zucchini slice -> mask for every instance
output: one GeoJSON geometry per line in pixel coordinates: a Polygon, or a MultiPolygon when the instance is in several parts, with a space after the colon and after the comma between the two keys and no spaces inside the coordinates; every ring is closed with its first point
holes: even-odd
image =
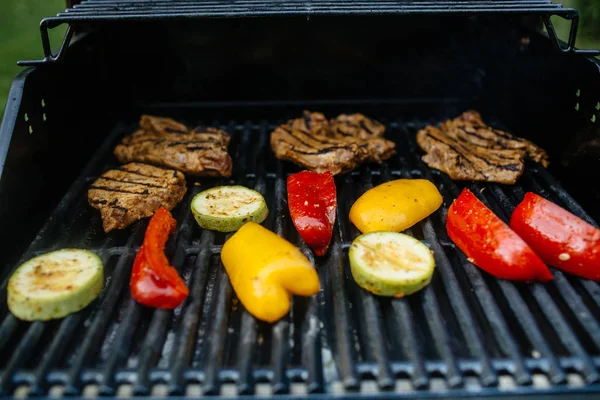
{"type": "Polygon", "coordinates": [[[259,192],[245,187],[244,186],[221,186],[212,188],[199,193],[194,197],[191,203],[191,209],[197,222],[201,228],[223,232],[232,232],[237,230],[247,222],[252,221],[260,224],[265,220],[268,214],[268,209],[264,198],[259,192]]]}
{"type": "Polygon", "coordinates": [[[400,297],[414,293],[426,286],[431,280],[435,266],[435,261],[431,250],[417,239],[402,233],[380,231],[364,234],[356,238],[349,249],[349,256],[352,275],[359,286],[377,295],[400,297]]]}
{"type": "Polygon", "coordinates": [[[18,267],[9,279],[7,291],[7,300],[8,306],[13,315],[21,320],[32,321],[39,320],[43,321],[63,317],[82,309],[94,300],[101,291],[103,284],[103,264],[101,259],[93,252],[81,249],[61,249],[37,256],[25,262],[18,267]]]}

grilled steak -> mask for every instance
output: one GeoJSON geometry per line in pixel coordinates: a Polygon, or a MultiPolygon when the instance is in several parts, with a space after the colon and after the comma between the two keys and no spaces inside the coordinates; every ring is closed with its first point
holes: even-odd
{"type": "Polygon", "coordinates": [[[182,199],[187,190],[184,175],[180,172],[139,163],[129,163],[117,169],[106,171],[88,188],[88,201],[90,205],[100,211],[105,233],[115,229],[122,229],[140,219],[151,216],[162,206],[170,210],[182,199]]]}
{"type": "Polygon", "coordinates": [[[302,118],[291,120],[287,123],[276,128],[271,134],[271,146],[277,158],[290,161],[316,172],[331,171],[334,175],[349,171],[366,162],[381,162],[395,154],[395,144],[381,137],[385,131],[385,127],[377,121],[373,121],[361,114],[341,115],[329,122],[322,113],[305,111],[302,118]]]}
{"type": "Polygon", "coordinates": [[[431,167],[446,172],[453,180],[466,180],[495,182],[507,184],[514,184],[523,171],[526,158],[542,164],[545,168],[548,164],[548,156],[546,152],[531,142],[486,125],[478,112],[470,110],[454,119],[445,121],[440,127],[428,126],[418,132],[417,137],[417,143],[427,154],[422,157],[423,161],[431,167]]]}
{"type": "Polygon", "coordinates": [[[231,176],[232,162],[227,150],[231,137],[225,132],[214,128],[197,128],[190,130],[184,125],[171,119],[144,115],[140,120],[140,129],[122,139],[121,143],[114,148],[114,153],[120,163],[136,161],[172,168],[190,175],[207,176],[231,176]]]}

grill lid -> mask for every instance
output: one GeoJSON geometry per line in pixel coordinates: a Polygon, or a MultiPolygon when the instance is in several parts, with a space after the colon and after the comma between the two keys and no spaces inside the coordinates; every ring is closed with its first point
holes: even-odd
{"type": "Polygon", "coordinates": [[[44,18],[40,23],[44,59],[19,61],[20,66],[29,66],[58,61],[62,59],[71,41],[74,31],[73,27],[83,23],[90,27],[97,23],[195,19],[212,18],[232,18],[304,16],[308,19],[312,16],[369,15],[518,15],[540,16],[556,49],[563,52],[591,55],[600,54],[598,50],[583,50],[575,48],[575,42],[579,18],[577,10],[570,8],[563,8],[562,4],[546,0],[413,0],[397,1],[377,0],[371,1],[353,0],[345,1],[313,0],[287,0],[281,1],[261,0],[170,1],[164,0],[85,0],[52,17],[44,18]],[[554,14],[572,22],[567,43],[562,43],[558,38],[550,19],[554,14]],[[48,30],[67,23],[68,27],[62,44],[56,53],[52,53],[48,30]]]}
{"type": "MultiPolygon", "coordinates": [[[[86,203],[87,186],[105,169],[115,166],[111,152],[118,139],[135,127],[118,125],[64,197],[22,259],[64,246],[92,249],[104,259],[107,279],[104,290],[92,306],[58,321],[26,323],[17,320],[6,310],[5,279],[0,288],[0,395],[94,395],[161,395],[322,393],[326,395],[359,391],[376,397],[407,396],[465,397],[476,393],[480,396],[571,393],[600,395],[600,284],[554,271],[554,281],[547,284],[520,284],[494,279],[469,263],[447,238],[443,222],[449,205],[464,185],[423,165],[414,139],[417,130],[430,121],[387,121],[387,136],[399,143],[399,154],[380,166],[372,165],[336,178],[339,203],[335,234],[327,257],[316,260],[294,230],[286,205],[286,176],[297,169],[274,158],[267,137],[276,124],[267,122],[212,124],[232,133],[230,152],[236,161],[233,180],[201,179],[202,187],[191,184],[184,200],[173,211],[179,227],[166,249],[172,265],[177,267],[190,288],[190,297],[175,311],[143,308],[130,297],[128,283],[132,261],[142,239],[148,221],[140,221],[128,229],[106,235],[102,230],[99,214],[86,203]],[[199,229],[191,215],[190,202],[194,195],[208,186],[235,182],[255,189],[264,195],[272,211],[264,225],[296,244],[317,264],[323,290],[309,299],[294,298],[291,314],[273,325],[256,322],[237,301],[218,256],[226,235],[199,229]],[[408,231],[433,249],[437,265],[432,283],[421,292],[402,299],[380,298],[358,288],[348,271],[347,250],[359,231],[346,218],[354,199],[375,184],[400,177],[432,179],[445,199],[441,210],[408,231]]],[[[526,191],[533,190],[594,223],[577,204],[543,168],[531,164],[515,186],[475,183],[466,185],[505,220],[526,191]]]]}

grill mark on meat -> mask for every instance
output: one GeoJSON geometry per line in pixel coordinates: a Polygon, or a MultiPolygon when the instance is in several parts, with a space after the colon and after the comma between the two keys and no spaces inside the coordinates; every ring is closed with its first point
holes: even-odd
{"type": "Polygon", "coordinates": [[[93,199],[95,200],[90,200],[90,203],[93,204],[107,204],[107,200],[101,200],[93,199]]]}
{"type": "MultiPolygon", "coordinates": [[[[456,164],[460,166],[459,161],[461,158],[465,161],[475,169],[476,169],[472,161],[465,156],[462,152],[457,149],[452,145],[442,140],[435,137],[429,133],[425,134],[431,139],[435,141],[439,142],[447,146],[448,147],[458,155],[457,159],[456,164]]],[[[481,171],[476,171],[480,174],[485,178],[487,178],[487,175],[481,171]]]]}
{"type": "Polygon", "coordinates": [[[129,191],[124,189],[118,188],[114,188],[106,186],[91,185],[89,189],[100,190],[110,192],[114,192],[131,194],[140,195],[145,195],[149,194],[148,190],[147,189],[142,192],[129,191]]]}
{"type": "MultiPolygon", "coordinates": [[[[299,132],[304,134],[312,139],[312,137],[308,134],[307,133],[300,130],[294,130],[293,128],[288,130],[284,128],[282,130],[288,135],[295,139],[295,140],[299,142],[304,146],[308,148],[312,148],[315,146],[313,146],[302,139],[301,140],[298,136],[294,135],[294,132],[299,132]]],[[[329,142],[318,141],[320,140],[314,140],[320,143],[327,143],[329,142]]]]}
{"type": "Polygon", "coordinates": [[[168,142],[167,147],[171,147],[180,145],[184,145],[202,143],[211,143],[222,144],[223,142],[222,140],[211,138],[207,138],[205,139],[192,140],[182,141],[178,141],[168,142]]]}
{"type": "Polygon", "coordinates": [[[186,149],[189,150],[193,151],[200,150],[211,150],[214,148],[210,146],[186,146],[186,149]]]}
{"type": "Polygon", "coordinates": [[[121,180],[104,176],[102,176],[97,179],[107,180],[115,182],[125,183],[130,184],[146,186],[155,188],[164,189],[165,189],[165,187],[148,183],[136,181],[121,180]]]}
{"type": "MultiPolygon", "coordinates": [[[[458,127],[462,132],[470,136],[473,136],[485,141],[494,141],[496,144],[497,142],[492,138],[487,138],[478,134],[477,133],[466,130],[464,127],[458,127]]],[[[487,149],[487,146],[483,146],[481,147],[486,147],[487,149]]]]}
{"type": "Polygon", "coordinates": [[[331,140],[326,137],[318,138],[314,135],[313,135],[308,132],[301,130],[297,130],[291,129],[288,133],[300,141],[308,147],[313,147],[309,144],[308,144],[297,137],[298,136],[293,133],[299,133],[310,138],[310,139],[323,144],[331,144],[332,142],[331,140]]]}
{"type": "Polygon", "coordinates": [[[361,120],[359,123],[360,127],[361,128],[368,132],[369,134],[373,135],[373,132],[368,128],[364,122],[364,121],[361,120]]]}
{"type": "MultiPolygon", "coordinates": [[[[155,179],[160,179],[160,178],[154,175],[150,175],[141,173],[139,169],[138,170],[134,169],[126,169],[129,167],[125,166],[122,166],[117,168],[117,170],[145,177],[155,179]]],[[[174,177],[176,177],[176,170],[174,173],[174,177]]]]}
{"type": "Polygon", "coordinates": [[[342,131],[338,126],[335,131],[337,133],[340,135],[347,137],[352,137],[355,136],[351,133],[346,133],[342,131]]]}
{"type": "MultiPolygon", "coordinates": [[[[320,149],[318,149],[314,151],[308,151],[298,150],[292,146],[290,150],[295,152],[297,153],[309,155],[319,155],[335,151],[336,150],[343,150],[354,151],[353,146],[349,145],[350,146],[332,146],[320,149]]],[[[359,148],[364,148],[368,145],[360,145],[359,148]]]]}
{"type": "Polygon", "coordinates": [[[114,208],[112,209],[117,209],[124,212],[126,214],[129,210],[125,207],[124,207],[117,205],[118,201],[118,199],[114,199],[110,204],[109,202],[109,207],[114,208]]]}
{"type": "Polygon", "coordinates": [[[309,113],[304,113],[304,120],[307,130],[310,130],[311,128],[311,117],[309,113]]]}
{"type": "Polygon", "coordinates": [[[445,144],[449,147],[454,151],[464,158],[467,159],[471,156],[476,158],[491,166],[497,167],[503,169],[514,171],[518,171],[518,168],[515,169],[516,164],[513,163],[504,165],[495,163],[489,160],[485,157],[472,153],[465,154],[465,152],[459,150],[455,147],[442,138],[437,138],[432,135],[428,132],[427,136],[434,140],[445,144]]]}

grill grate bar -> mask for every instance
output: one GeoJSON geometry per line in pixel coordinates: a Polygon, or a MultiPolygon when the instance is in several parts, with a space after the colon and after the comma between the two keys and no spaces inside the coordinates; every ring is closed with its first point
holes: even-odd
{"type": "Polygon", "coordinates": [[[584,304],[580,296],[576,293],[575,289],[571,286],[563,273],[559,271],[553,271],[555,285],[568,306],[570,307],[572,311],[589,335],[590,339],[595,345],[597,349],[600,349],[600,326],[597,321],[593,318],[592,314],[584,304]]]}
{"type": "MultiPolygon", "coordinates": [[[[324,383],[322,359],[322,351],[320,339],[321,330],[320,321],[322,321],[318,314],[318,302],[322,300],[322,290],[318,295],[310,299],[306,316],[303,322],[302,329],[302,364],[306,367],[308,374],[306,381],[307,394],[321,393],[324,391],[324,383]]],[[[321,282],[323,283],[322,274],[320,273],[321,282]]]]}
{"type": "Polygon", "coordinates": [[[174,354],[173,365],[170,371],[170,383],[169,392],[173,395],[180,395],[184,393],[185,386],[184,375],[184,371],[190,360],[191,356],[190,350],[193,346],[196,337],[199,318],[203,305],[206,288],[209,264],[212,253],[209,248],[214,244],[215,236],[212,231],[207,230],[202,233],[201,249],[198,253],[195,261],[192,282],[190,286],[191,302],[185,306],[185,311],[181,331],[177,336],[179,340],[174,354]]]}
{"type": "Polygon", "coordinates": [[[67,316],[62,322],[47,352],[35,372],[34,379],[31,385],[30,392],[31,395],[42,395],[47,388],[48,383],[47,379],[47,375],[52,366],[59,358],[65,349],[82,318],[81,313],[78,313],[67,316]]]}
{"type": "MultiPolygon", "coordinates": [[[[219,369],[223,362],[223,351],[227,329],[228,319],[229,315],[228,311],[231,307],[232,295],[232,288],[221,262],[219,261],[217,265],[217,298],[211,314],[214,318],[208,334],[207,348],[207,353],[204,358],[205,374],[205,381],[203,387],[203,395],[213,395],[218,394],[220,390],[219,369]]],[[[229,233],[227,240],[231,235],[229,233]]]]}
{"type": "MultiPolygon", "coordinates": [[[[334,322],[335,326],[335,344],[339,360],[336,360],[345,390],[354,391],[359,389],[359,381],[354,360],[353,339],[349,331],[351,324],[349,316],[350,312],[348,308],[348,298],[346,293],[344,273],[343,254],[339,233],[334,229],[330,253],[327,263],[329,275],[328,285],[324,289],[331,291],[333,298],[333,312],[336,317],[334,322]]],[[[339,221],[340,213],[338,207],[338,214],[336,219],[339,221]]]]}
{"type": "Polygon", "coordinates": [[[239,376],[238,389],[238,394],[241,395],[253,394],[254,390],[254,382],[252,365],[254,353],[254,346],[256,342],[258,326],[255,320],[246,310],[242,315],[240,339],[238,349],[239,360],[238,361],[239,376]]]}
{"type": "Polygon", "coordinates": [[[113,348],[117,350],[112,352],[101,374],[101,379],[99,387],[99,393],[104,396],[112,396],[116,394],[116,387],[115,371],[117,367],[121,362],[129,353],[130,345],[136,331],[140,317],[141,307],[136,303],[134,299],[128,296],[128,303],[127,310],[123,319],[124,323],[119,328],[113,348]]]}
{"type": "Polygon", "coordinates": [[[12,314],[8,313],[0,326],[0,351],[4,350],[4,347],[8,342],[13,333],[17,327],[18,321],[12,314]]]}
{"type": "Polygon", "coordinates": [[[581,365],[578,369],[583,371],[585,379],[590,383],[596,383],[600,379],[592,360],[584,349],[580,342],[576,339],[576,335],[560,313],[551,297],[546,290],[539,284],[534,284],[532,288],[533,295],[536,299],[543,312],[546,316],[556,332],[560,340],[570,353],[580,357],[581,365]]]}
{"type": "Polygon", "coordinates": [[[33,355],[33,351],[36,344],[41,337],[46,327],[43,323],[38,321],[31,324],[19,344],[14,351],[10,360],[0,376],[0,394],[3,394],[12,391],[15,382],[12,378],[14,372],[33,355]]]}
{"type": "MultiPolygon", "coordinates": [[[[130,268],[133,261],[133,255],[128,255],[120,258],[113,273],[110,285],[106,291],[99,309],[96,313],[93,321],[73,363],[69,371],[67,384],[65,388],[65,393],[71,395],[76,395],[80,393],[82,384],[81,380],[82,370],[91,360],[90,352],[93,352],[98,346],[108,326],[111,314],[122,290],[127,285],[123,284],[128,281],[130,268]]],[[[139,235],[144,225],[139,225],[131,238],[132,239],[139,235]]]]}
{"type": "Polygon", "coordinates": [[[434,342],[436,348],[440,354],[445,364],[444,371],[447,383],[452,388],[457,388],[462,386],[464,382],[458,363],[450,344],[450,337],[442,322],[444,320],[441,314],[439,305],[431,286],[427,286],[423,291],[423,307],[425,314],[434,342]]]}

